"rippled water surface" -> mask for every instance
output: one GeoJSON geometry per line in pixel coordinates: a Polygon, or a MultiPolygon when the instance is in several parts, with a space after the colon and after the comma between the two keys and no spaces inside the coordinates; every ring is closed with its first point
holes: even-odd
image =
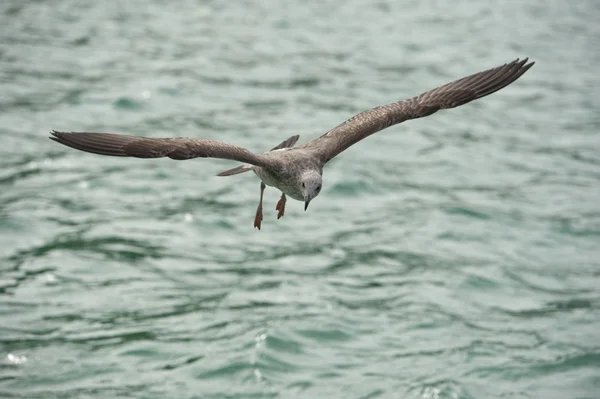
{"type": "Polygon", "coordinates": [[[0,398],[598,398],[600,387],[600,48],[600,7],[598,1],[337,1],[279,2],[158,1],[4,0],[0,10],[0,398]],[[302,142],[316,137],[361,110],[405,98],[466,75],[527,55],[537,64],[515,84],[485,99],[381,132],[353,147],[326,166],[323,191],[305,213],[301,202],[289,201],[285,217],[276,221],[277,190],[266,189],[263,230],[252,229],[260,181],[251,173],[220,179],[215,174],[237,163],[202,159],[183,162],[102,157],[71,150],[47,139],[49,130],[99,131],[165,137],[188,136],[222,140],[263,152],[296,133],[302,142]]]}

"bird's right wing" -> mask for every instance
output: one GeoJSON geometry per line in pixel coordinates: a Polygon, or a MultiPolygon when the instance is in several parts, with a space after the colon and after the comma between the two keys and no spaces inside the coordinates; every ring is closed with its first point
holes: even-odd
{"type": "Polygon", "coordinates": [[[147,158],[156,158],[167,157],[177,160],[185,160],[198,157],[207,158],[217,158],[234,160],[262,167],[273,167],[277,161],[264,155],[253,153],[241,147],[212,140],[192,138],[152,138],[105,133],[73,132],[64,132],[52,131],[51,139],[67,146],[83,151],[102,155],[128,157],[147,158]]]}

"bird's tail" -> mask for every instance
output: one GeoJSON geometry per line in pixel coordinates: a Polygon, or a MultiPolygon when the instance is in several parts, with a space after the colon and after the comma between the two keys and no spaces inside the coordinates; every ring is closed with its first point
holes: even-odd
{"type": "MultiPolygon", "coordinates": [[[[246,172],[252,170],[254,166],[250,164],[245,164],[238,167],[221,172],[216,176],[230,176],[246,172]]],[[[287,139],[281,143],[277,146],[271,149],[271,151],[280,149],[293,147],[299,138],[298,134],[287,139]]]]}
{"type": "Polygon", "coordinates": [[[253,166],[249,164],[245,164],[238,167],[221,172],[216,176],[230,176],[246,172],[252,170],[253,166]]]}

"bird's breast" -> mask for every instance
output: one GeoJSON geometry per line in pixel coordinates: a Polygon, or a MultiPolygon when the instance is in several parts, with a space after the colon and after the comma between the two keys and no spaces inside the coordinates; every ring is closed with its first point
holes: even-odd
{"type": "Polygon", "coordinates": [[[255,174],[267,185],[278,189],[288,196],[296,200],[300,201],[304,201],[304,198],[300,190],[297,190],[298,184],[294,184],[294,180],[293,176],[286,174],[276,175],[265,169],[257,166],[254,170],[255,174]]]}

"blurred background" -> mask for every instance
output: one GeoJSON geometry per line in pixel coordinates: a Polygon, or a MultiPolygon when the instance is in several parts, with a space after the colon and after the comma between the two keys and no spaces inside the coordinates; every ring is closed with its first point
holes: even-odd
{"type": "Polygon", "coordinates": [[[179,1],[3,0],[0,11],[0,398],[597,398],[600,391],[600,83],[600,3],[596,1],[413,1],[179,1]],[[96,131],[159,137],[187,136],[227,141],[262,153],[295,133],[305,143],[362,110],[413,96],[449,81],[517,59],[530,56],[537,64],[517,82],[490,97],[426,118],[395,126],[356,145],[326,166],[323,191],[305,213],[301,202],[289,201],[285,217],[276,221],[275,205],[281,193],[267,188],[262,232],[252,228],[260,181],[251,173],[222,179],[213,175],[238,163],[202,158],[183,162],[102,157],[69,149],[47,139],[49,130],[96,131]]]}

